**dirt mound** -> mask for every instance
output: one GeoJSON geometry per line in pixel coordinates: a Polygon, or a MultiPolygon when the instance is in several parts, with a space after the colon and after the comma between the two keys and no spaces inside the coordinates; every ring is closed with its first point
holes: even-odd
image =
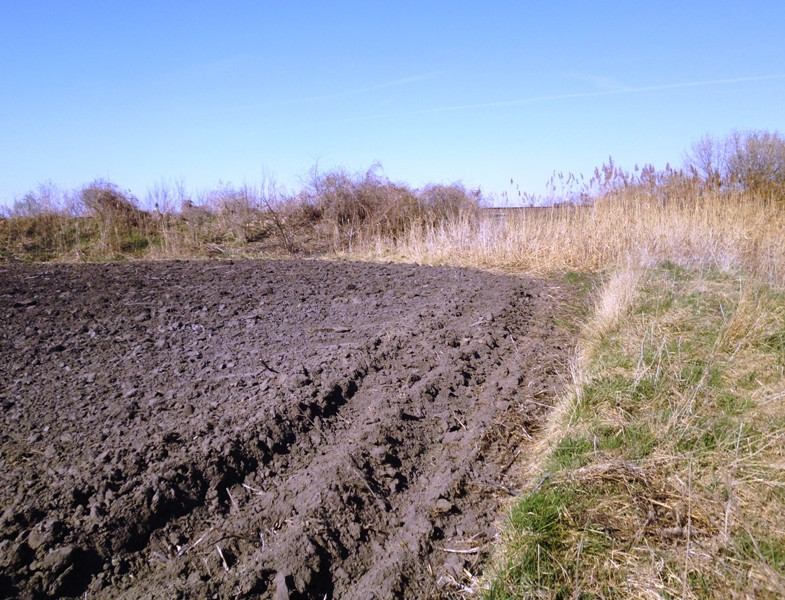
{"type": "Polygon", "coordinates": [[[0,404],[3,412],[0,433],[0,596],[27,598],[412,598],[447,597],[459,591],[465,569],[475,570],[494,535],[499,503],[509,491],[505,475],[558,383],[570,340],[552,324],[561,289],[542,282],[463,269],[307,261],[230,261],[105,264],[58,266],[0,265],[0,404]]]}

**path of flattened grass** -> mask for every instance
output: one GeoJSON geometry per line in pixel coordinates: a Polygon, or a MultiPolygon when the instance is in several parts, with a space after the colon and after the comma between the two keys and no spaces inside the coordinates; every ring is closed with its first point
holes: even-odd
{"type": "Polygon", "coordinates": [[[578,384],[554,414],[555,423],[530,481],[529,490],[509,511],[504,542],[484,591],[484,598],[785,598],[785,294],[763,285],[724,274],[691,272],[670,264],[647,272],[639,277],[633,301],[612,326],[585,334],[578,384]]]}

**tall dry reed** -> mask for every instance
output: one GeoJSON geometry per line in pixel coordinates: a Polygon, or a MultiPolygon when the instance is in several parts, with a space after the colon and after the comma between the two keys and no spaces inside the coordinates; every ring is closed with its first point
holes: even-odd
{"type": "Polygon", "coordinates": [[[378,238],[367,249],[370,255],[430,264],[449,263],[538,274],[569,271],[595,271],[635,263],[645,266],[666,261],[689,267],[713,267],[721,269],[743,269],[768,281],[785,283],[785,205],[771,198],[750,193],[705,192],[670,200],[652,199],[638,190],[627,190],[605,197],[588,206],[559,206],[551,208],[511,209],[501,218],[456,218],[434,226],[414,227],[397,240],[378,238]]]}

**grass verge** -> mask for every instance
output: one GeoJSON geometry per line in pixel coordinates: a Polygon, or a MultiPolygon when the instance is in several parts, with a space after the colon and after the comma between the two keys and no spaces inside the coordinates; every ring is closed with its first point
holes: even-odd
{"type": "Polygon", "coordinates": [[[585,325],[575,368],[575,384],[556,409],[526,474],[529,489],[509,510],[502,541],[482,594],[485,599],[541,598],[785,598],[785,294],[765,284],[716,270],[691,270],[667,263],[655,268],[621,271],[605,285],[596,305],[594,317],[585,325]]]}

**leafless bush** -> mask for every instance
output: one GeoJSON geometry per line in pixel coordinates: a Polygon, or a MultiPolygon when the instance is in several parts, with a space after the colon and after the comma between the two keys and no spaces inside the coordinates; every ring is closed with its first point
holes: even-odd
{"type": "Polygon", "coordinates": [[[435,225],[470,213],[475,215],[481,199],[480,192],[468,192],[459,184],[429,186],[418,192],[405,185],[392,182],[381,174],[377,164],[363,173],[351,174],[341,168],[323,174],[314,169],[307,187],[291,200],[299,224],[309,224],[322,236],[331,237],[332,249],[352,251],[370,240],[388,239],[396,241],[412,229],[435,225]]]}
{"type": "Polygon", "coordinates": [[[146,206],[148,210],[152,210],[155,214],[162,215],[170,215],[177,211],[189,199],[183,181],[177,181],[172,184],[162,180],[148,189],[146,196],[146,206]]]}
{"type": "Polygon", "coordinates": [[[68,203],[63,192],[50,182],[40,184],[34,191],[28,192],[21,198],[15,200],[12,206],[8,211],[8,216],[12,218],[33,217],[37,217],[47,215],[58,215],[68,213],[68,203]]]}
{"type": "Polygon", "coordinates": [[[455,219],[475,216],[482,203],[482,198],[480,190],[467,191],[461,183],[454,183],[450,185],[428,185],[419,192],[418,197],[430,219],[435,222],[456,220],[455,219]]]}
{"type": "Polygon", "coordinates": [[[82,189],[80,195],[81,201],[85,207],[89,216],[100,218],[107,222],[132,226],[138,226],[143,223],[145,214],[138,206],[138,202],[132,195],[122,192],[115,184],[102,180],[96,180],[82,189]]]}
{"type": "Polygon", "coordinates": [[[742,132],[735,131],[724,138],[718,139],[708,135],[693,144],[691,151],[685,156],[685,168],[710,188],[770,194],[774,197],[781,199],[785,198],[785,139],[777,132],[760,131],[742,132]]]}

